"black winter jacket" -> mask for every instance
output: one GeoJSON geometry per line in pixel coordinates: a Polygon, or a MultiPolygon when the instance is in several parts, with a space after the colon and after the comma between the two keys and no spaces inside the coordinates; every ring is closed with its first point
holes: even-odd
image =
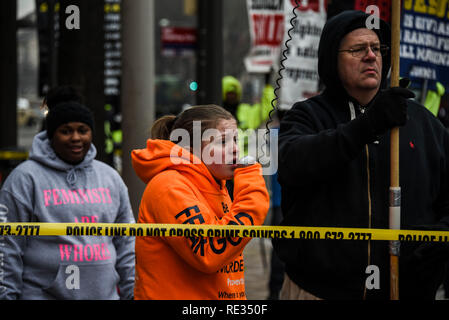
{"type": "MultiPolygon", "coordinates": [[[[281,124],[279,140],[279,179],[282,189],[282,209],[284,216],[283,225],[370,228],[388,228],[389,211],[390,161],[390,133],[378,137],[372,136],[370,125],[361,116],[351,121],[349,101],[342,101],[328,92],[295,105],[285,116],[281,124]]],[[[389,299],[389,254],[388,241],[280,240],[274,242],[276,250],[286,264],[286,271],[290,278],[306,291],[325,299],[351,299],[376,298],[389,299]],[[379,266],[381,279],[380,289],[365,290],[365,281],[369,275],[365,273],[368,264],[379,266]]],[[[423,225],[438,225],[442,222],[442,229],[449,221],[449,133],[428,110],[413,101],[409,101],[408,112],[409,119],[406,125],[400,129],[400,184],[402,191],[401,224],[402,229],[411,229],[423,225]]],[[[442,281],[442,264],[419,272],[413,269],[421,267],[410,263],[404,263],[418,243],[402,243],[400,263],[400,298],[415,297],[434,298],[437,287],[442,281]]],[[[360,109],[355,102],[355,115],[360,116],[360,109]]]]}
{"type": "MultiPolygon", "coordinates": [[[[329,20],[322,32],[320,43],[318,68],[320,77],[327,89],[320,95],[296,104],[285,115],[281,122],[279,136],[279,180],[282,190],[282,210],[284,218],[281,224],[285,226],[313,226],[369,228],[388,228],[389,211],[390,163],[390,132],[378,137],[374,136],[369,122],[362,116],[357,102],[348,95],[342,85],[337,72],[337,53],[341,39],[350,31],[364,26],[367,15],[362,12],[348,11],[329,20]],[[351,120],[349,101],[353,101],[355,118],[351,120]]],[[[321,298],[328,299],[389,299],[389,256],[388,241],[302,240],[281,239],[273,241],[275,251],[286,264],[286,271],[290,278],[303,289],[321,298]],[[366,269],[369,265],[378,265],[380,273],[380,289],[365,289],[366,269]]],[[[408,120],[405,126],[400,128],[400,185],[402,189],[401,229],[416,229],[423,225],[444,230],[449,225],[449,134],[437,119],[424,107],[412,101],[408,101],[408,120]]],[[[434,263],[428,259],[416,260],[413,254],[419,243],[401,243],[400,268],[399,272],[400,298],[424,298],[433,299],[443,276],[443,262],[434,263]]],[[[382,23],[380,30],[375,30],[383,44],[389,45],[389,27],[382,23]]],[[[386,86],[386,78],[390,65],[390,60],[386,57],[383,61],[382,88],[386,86]]]]}

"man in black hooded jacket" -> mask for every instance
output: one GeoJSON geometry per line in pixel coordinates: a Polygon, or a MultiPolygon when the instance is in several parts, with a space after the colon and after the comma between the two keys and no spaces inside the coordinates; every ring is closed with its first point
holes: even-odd
{"type": "MultiPolygon", "coordinates": [[[[283,225],[368,228],[389,228],[390,144],[390,128],[400,126],[400,185],[402,189],[401,229],[419,229],[446,230],[449,223],[449,134],[435,117],[422,106],[411,100],[413,92],[401,87],[385,89],[390,65],[390,27],[381,19],[380,29],[367,30],[365,22],[369,16],[361,11],[346,11],[329,19],[324,28],[320,39],[318,71],[325,88],[322,94],[296,104],[285,115],[281,123],[279,138],[279,180],[282,190],[283,225]]],[[[286,274],[282,296],[291,299],[311,298],[332,299],[389,299],[389,241],[305,240],[280,239],[273,241],[274,248],[286,265],[286,274]],[[378,266],[380,285],[366,288],[366,280],[371,274],[370,265],[378,266]]],[[[444,275],[444,263],[448,258],[447,245],[435,243],[402,242],[401,247],[399,277],[400,299],[415,298],[433,299],[444,275]]]]}

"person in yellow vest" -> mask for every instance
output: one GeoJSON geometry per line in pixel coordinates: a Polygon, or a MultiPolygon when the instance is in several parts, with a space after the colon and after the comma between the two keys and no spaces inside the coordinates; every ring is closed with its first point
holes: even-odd
{"type": "Polygon", "coordinates": [[[260,102],[252,105],[250,104],[241,102],[242,94],[242,90],[241,83],[234,76],[224,76],[222,82],[223,96],[223,107],[232,114],[237,119],[239,131],[239,145],[241,152],[244,156],[248,154],[248,138],[251,133],[261,127],[264,122],[268,120],[270,112],[272,108],[271,102],[275,97],[273,88],[270,84],[266,84],[263,90],[261,100],[260,102]]]}
{"type": "Polygon", "coordinates": [[[445,87],[440,82],[436,82],[436,86],[435,90],[428,90],[426,98],[425,103],[426,108],[434,114],[434,116],[438,117],[439,108],[440,108],[441,97],[444,95],[445,91],[445,87]]]}

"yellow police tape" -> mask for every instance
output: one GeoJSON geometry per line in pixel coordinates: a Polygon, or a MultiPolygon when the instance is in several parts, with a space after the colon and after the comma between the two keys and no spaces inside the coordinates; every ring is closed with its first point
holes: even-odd
{"type": "Polygon", "coordinates": [[[13,151],[0,151],[0,160],[25,160],[28,158],[28,154],[27,152],[13,151]]]}
{"type": "Polygon", "coordinates": [[[449,242],[449,231],[396,230],[386,229],[358,228],[322,227],[280,226],[268,226],[210,225],[168,224],[122,224],[100,223],[0,223],[0,236],[62,236],[66,235],[73,236],[142,236],[165,237],[226,237],[249,238],[272,238],[291,239],[356,240],[421,241],[430,242],[449,242]]]}

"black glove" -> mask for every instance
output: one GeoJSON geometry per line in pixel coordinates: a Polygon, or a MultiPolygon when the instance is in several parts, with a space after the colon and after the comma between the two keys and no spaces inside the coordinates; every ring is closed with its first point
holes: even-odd
{"type": "Polygon", "coordinates": [[[409,83],[409,79],[401,79],[400,83],[400,87],[395,87],[380,91],[373,101],[369,104],[366,114],[372,128],[374,135],[379,135],[383,134],[388,130],[396,127],[405,125],[407,118],[407,99],[416,97],[414,93],[406,88],[409,83]]]}

